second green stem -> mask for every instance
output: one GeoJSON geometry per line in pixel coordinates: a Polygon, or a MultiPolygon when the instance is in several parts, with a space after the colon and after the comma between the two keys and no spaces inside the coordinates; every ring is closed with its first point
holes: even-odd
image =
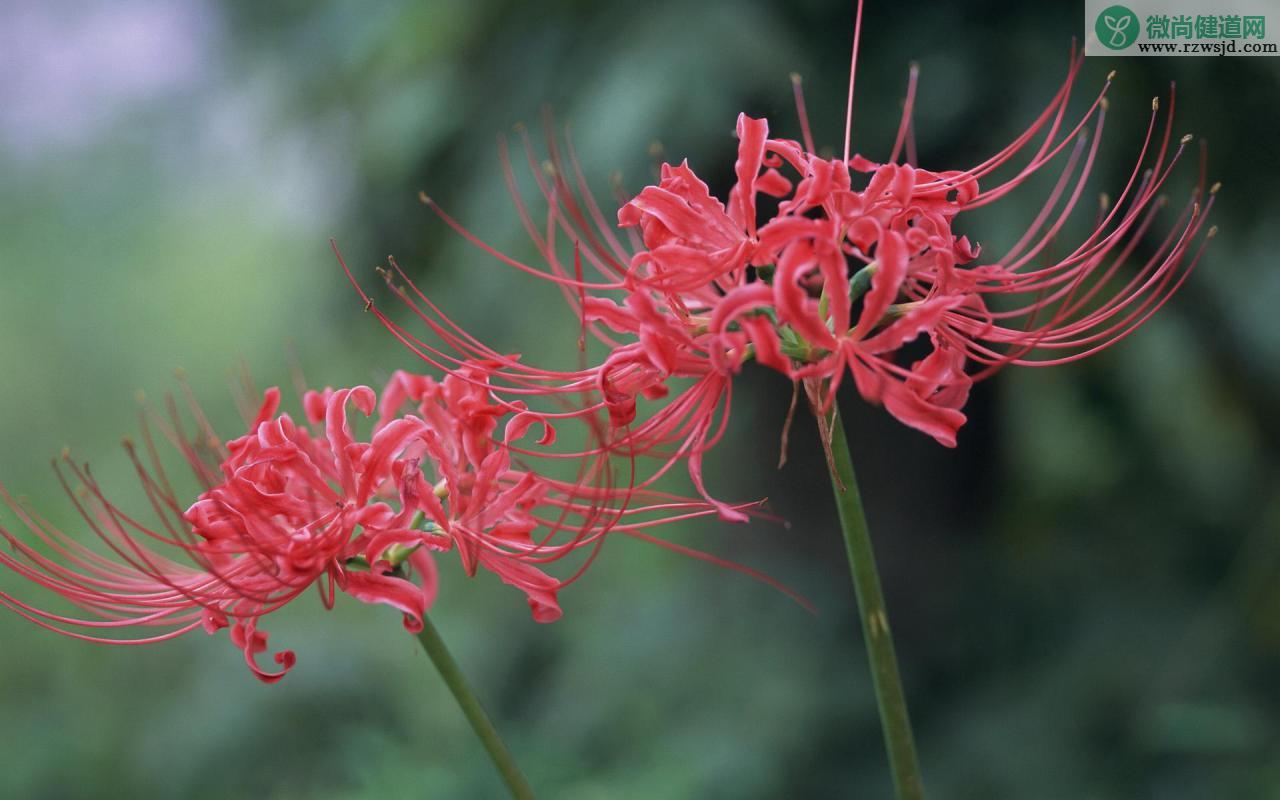
{"type": "Polygon", "coordinates": [[[922,800],[924,793],[912,730],[873,548],[847,441],[838,412],[833,411],[830,418],[831,436],[829,465],[868,654],[875,693],[897,800],[922,800]]]}
{"type": "Polygon", "coordinates": [[[514,800],[534,800],[533,791],[467,681],[459,666],[450,653],[442,638],[430,619],[423,615],[423,630],[417,634],[420,643],[431,659],[485,748],[514,800]]]}

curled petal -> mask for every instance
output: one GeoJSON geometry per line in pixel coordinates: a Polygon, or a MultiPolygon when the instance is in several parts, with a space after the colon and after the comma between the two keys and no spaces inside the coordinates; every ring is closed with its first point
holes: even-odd
{"type": "Polygon", "coordinates": [[[737,225],[745,230],[748,236],[754,238],[756,233],[756,185],[765,152],[765,144],[768,137],[768,125],[765,119],[753,119],[740,113],[737,123],[737,133],[739,140],[738,158],[735,164],[737,183],[730,195],[729,213],[737,225]]]}
{"type": "Polygon", "coordinates": [[[908,257],[905,240],[896,231],[887,231],[882,234],[875,252],[876,271],[872,277],[871,288],[865,297],[863,310],[853,334],[854,339],[863,338],[878,324],[898,296],[907,273],[908,257]]]}
{"type": "Polygon", "coordinates": [[[561,585],[559,581],[536,568],[515,558],[483,550],[479,553],[479,562],[481,566],[497,575],[504,583],[519,589],[526,594],[533,619],[540,623],[549,623],[558,620],[562,615],[562,610],[558,602],[557,593],[561,585]]]}
{"type": "Polygon", "coordinates": [[[270,684],[278,682],[296,663],[296,657],[292,650],[283,650],[273,654],[273,659],[280,668],[278,672],[268,672],[260,668],[256,662],[256,656],[267,649],[268,634],[257,630],[255,619],[250,618],[236,621],[231,627],[230,634],[232,643],[244,652],[246,662],[254,674],[260,681],[270,684]]]}

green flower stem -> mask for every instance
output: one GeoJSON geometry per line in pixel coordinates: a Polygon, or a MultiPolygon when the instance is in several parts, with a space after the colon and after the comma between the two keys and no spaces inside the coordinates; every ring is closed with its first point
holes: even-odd
{"type": "Polygon", "coordinates": [[[838,412],[833,411],[830,418],[831,441],[829,466],[853,580],[888,757],[897,800],[922,800],[924,793],[913,735],[873,549],[847,441],[838,412]]]}
{"type": "Polygon", "coordinates": [[[532,789],[496,730],[486,712],[470,687],[458,664],[453,658],[439,633],[429,618],[423,615],[423,628],[417,637],[423,648],[429,656],[455,698],[506,784],[512,797],[518,800],[535,800],[532,789]]]}

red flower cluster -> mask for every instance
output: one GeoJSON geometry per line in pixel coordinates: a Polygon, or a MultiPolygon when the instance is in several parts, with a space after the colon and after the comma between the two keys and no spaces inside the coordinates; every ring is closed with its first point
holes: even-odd
{"type": "Polygon", "coordinates": [[[176,415],[163,426],[205,488],[193,505],[180,504],[144,428],[149,467],[129,449],[162,529],[147,528],[108,500],[85,468],[70,464],[84,499],[68,492],[111,556],[85,547],[3,494],[40,543],[35,547],[3,531],[16,552],[0,562],[83,610],[84,616],[64,616],[0,592],[0,603],[44,627],[93,641],[155,642],[201,627],[213,632],[225,626],[259,678],[275,681],[295,663],[291,651],[275,653],[275,673],[256,666],[268,642],[257,622],[314,584],[328,607],[338,592],[401,610],[408,630],[417,631],[437,592],[434,553],[455,552],[468,576],[483,568],[523,592],[540,623],[560,617],[556,591],[577,578],[610,531],[632,535],[733,568],[743,568],[649,537],[647,527],[709,513],[744,521],[747,508],[713,500],[704,485],[702,460],[726,429],[734,376],[752,359],[803,386],[816,413],[826,414],[847,375],[863,397],[946,446],[954,446],[971,384],[1007,364],[1048,365],[1084,357],[1120,341],[1165,304],[1195,266],[1213,229],[1201,234],[1217,189],[1195,188],[1167,236],[1129,264],[1165,201],[1162,192],[1190,137],[1171,145],[1172,101],[1160,135],[1156,102],[1131,175],[1114,202],[1105,201],[1090,232],[1064,254],[1048,255],[1082,196],[1104,129],[1110,78],[1077,121],[1067,122],[1069,99],[1083,61],[1073,56],[1066,79],[1042,113],[1009,145],[970,169],[937,171],[915,167],[911,117],[917,77],[913,68],[897,139],[884,164],[856,155],[838,159],[817,156],[796,80],[803,142],[771,137],[767,121],[740,115],[734,186],[722,203],[686,163],[663,165],[659,182],[624,200],[613,224],[592,195],[569,141],[564,154],[552,136],[545,175],[527,136],[523,142],[546,208],[533,212],[520,196],[505,149],[502,156],[517,212],[546,267],[532,267],[491,248],[422,196],[447,224],[500,261],[555,284],[580,322],[581,366],[568,370],[546,370],[489,347],[453,321],[391,261],[386,281],[431,334],[420,337],[384,313],[353,279],[368,308],[407,347],[446,376],[443,381],[397,372],[379,398],[365,386],[305,394],[306,426],[278,412],[279,391],[269,390],[247,434],[223,446],[202,419],[197,447],[183,434],[176,415]],[[1025,232],[1003,256],[991,259],[960,230],[965,213],[1001,199],[1060,157],[1064,162],[1053,188],[1025,232]],[[690,500],[657,491],[656,482],[676,465],[685,466],[702,500],[690,500]],[[575,450],[550,450],[562,421],[582,422],[588,444],[575,450]],[[586,563],[563,581],[542,568],[581,549],[586,563]],[[147,638],[111,639],[106,631],[142,627],[162,630],[147,638]],[[354,432],[349,407],[374,420],[364,438],[354,432]],[[594,363],[586,356],[589,337],[604,348],[594,363]],[[557,463],[577,473],[567,480],[552,478],[557,463]],[[991,185],[994,172],[1011,164],[1014,173],[991,185]],[[176,549],[188,564],[162,554],[176,549]]]}
{"type": "Polygon", "coordinates": [[[553,578],[541,567],[586,547],[592,553],[611,530],[648,538],[645,527],[712,512],[706,504],[613,484],[607,458],[584,463],[574,482],[560,481],[516,464],[512,453],[538,454],[554,441],[556,431],[542,418],[490,400],[483,363],[463,367],[442,381],[396,372],[379,399],[368,386],[305,393],[306,426],[279,412],[280,391],[269,389],[246,435],[222,445],[195,407],[201,429],[193,440],[184,435],[178,416],[158,421],[205,489],[188,508],[180,504],[160,461],[149,427],[143,426],[147,464],[130,443],[126,445],[161,527],[150,529],[108,499],[87,468],[64,459],[81,492],[74,491],[62,468],[57,472],[82,518],[107,547],[105,554],[83,545],[16,501],[0,486],[0,493],[38,541],[34,545],[0,528],[14,552],[0,554],[0,563],[84,611],[78,617],[43,609],[2,591],[0,603],[45,628],[88,641],[137,644],[167,639],[201,627],[211,634],[226,626],[256,676],[269,683],[280,679],[296,662],[291,650],[276,652],[274,673],[260,668],[255,658],[268,648],[259,620],[315,585],[325,606],[332,607],[337,590],[364,602],[388,605],[402,612],[406,629],[416,633],[437,594],[437,570],[433,554],[455,551],[468,576],[483,568],[526,595],[535,621],[550,622],[561,616],[557,590],[574,579],[553,578]],[[350,407],[375,418],[367,438],[355,435],[350,407]],[[148,628],[159,633],[112,639],[111,630],[148,628]],[[518,444],[540,430],[540,438],[526,446],[518,444]]]}
{"type": "MultiPolygon", "coordinates": [[[[863,397],[946,446],[954,446],[971,384],[1006,364],[1051,365],[1082,358],[1122,340],[1161,307],[1185,280],[1215,229],[1200,235],[1218,188],[1195,187],[1169,234],[1134,265],[1133,255],[1166,200],[1161,193],[1191,136],[1171,146],[1173,103],[1157,136],[1158,101],[1128,181],[1113,202],[1105,199],[1091,232],[1063,255],[1048,255],[1084,192],[1101,140],[1111,77],[1075,123],[1067,121],[1069,99],[1084,59],[1073,56],[1066,78],[1048,105],[1014,141],[972,169],[940,171],[924,170],[898,157],[914,151],[911,119],[917,72],[913,67],[899,133],[888,162],[818,156],[812,141],[797,78],[796,97],[805,142],[770,137],[768,122],[741,114],[737,123],[738,153],[727,203],[715,197],[687,163],[662,165],[660,180],[623,203],[612,226],[592,195],[569,141],[564,155],[552,136],[544,169],[525,135],[524,146],[546,208],[535,212],[521,199],[505,149],[503,159],[517,212],[547,268],[529,266],[486,245],[423,195],[423,200],[455,231],[508,265],[555,283],[581,322],[583,349],[589,332],[607,349],[594,366],[565,371],[540,369],[489,348],[454,323],[391,262],[387,282],[435,336],[418,337],[365,299],[382,323],[424,360],[445,371],[469,359],[485,358],[495,365],[488,377],[498,402],[542,396],[560,400],[586,395],[588,402],[556,416],[609,414],[608,450],[630,457],[656,456],[655,476],[682,459],[703,497],[702,456],[717,441],[729,412],[732,377],[750,359],[803,384],[817,412],[827,411],[847,374],[863,397]],[[1003,256],[990,259],[958,228],[964,214],[1005,197],[1053,161],[1063,162],[1055,185],[1025,232],[1003,256]],[[985,188],[993,173],[1010,164],[1014,174],[985,188]],[[637,410],[644,399],[656,401],[642,418],[637,410]]],[[[740,519],[734,510],[718,504],[722,517],[740,519]]]]}

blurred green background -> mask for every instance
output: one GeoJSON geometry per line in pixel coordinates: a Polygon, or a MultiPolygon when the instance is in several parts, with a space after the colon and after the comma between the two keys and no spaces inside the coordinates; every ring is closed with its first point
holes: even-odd
{"type": "MultiPolygon", "coordinates": [[[[571,359],[577,332],[556,297],[463,244],[415,200],[421,188],[489,239],[531,258],[502,183],[495,141],[548,104],[566,121],[602,197],[614,170],[635,190],[653,175],[655,150],[690,161],[722,193],[731,182],[736,112],[767,115],[783,135],[798,136],[787,73],[802,72],[819,143],[839,147],[852,12],[848,2],[513,2],[6,2],[0,10],[0,375],[0,480],[72,529],[77,521],[44,463],[68,443],[121,498],[139,498],[118,439],[133,429],[136,390],[160,397],[182,366],[222,432],[240,430],[227,385],[242,357],[261,384],[289,382],[289,342],[313,385],[373,382],[416,362],[363,313],[327,247],[332,235],[364,276],[390,252],[443,304],[493,343],[545,362],[571,359]]],[[[1051,370],[1009,370],[976,389],[958,450],[948,452],[851,396],[845,402],[930,788],[937,798],[1280,798],[1280,328],[1280,228],[1280,58],[1088,59],[1078,100],[1119,69],[1094,191],[1115,191],[1131,165],[1152,97],[1178,81],[1179,128],[1209,139],[1210,177],[1225,182],[1216,215],[1223,232],[1183,292],[1138,335],[1096,359],[1051,370]]],[[[713,491],[737,499],[766,495],[792,526],[699,524],[668,535],[770,572],[819,604],[813,617],[761,584],[633,541],[615,540],[585,579],[563,594],[564,620],[538,627],[512,589],[446,567],[435,617],[543,798],[783,798],[888,797],[887,774],[847,571],[811,419],[799,417],[786,469],[774,470],[789,386],[754,367],[743,376],[730,435],[708,468],[713,491]]],[[[0,796],[18,798],[493,798],[502,791],[452,700],[395,614],[344,599],[329,613],[309,594],[265,627],[300,663],[280,686],[260,686],[225,638],[198,634],[147,649],[95,647],[50,635],[9,614],[0,619],[0,796]]],[[[1071,39],[1083,30],[1079,3],[934,2],[869,6],[855,115],[855,147],[874,159],[888,152],[910,60],[923,68],[916,131],[926,167],[961,168],[994,153],[1037,113],[1063,76],[1071,39]]],[[[964,231],[997,251],[1013,242],[1044,194],[1030,186],[964,231]]]]}

